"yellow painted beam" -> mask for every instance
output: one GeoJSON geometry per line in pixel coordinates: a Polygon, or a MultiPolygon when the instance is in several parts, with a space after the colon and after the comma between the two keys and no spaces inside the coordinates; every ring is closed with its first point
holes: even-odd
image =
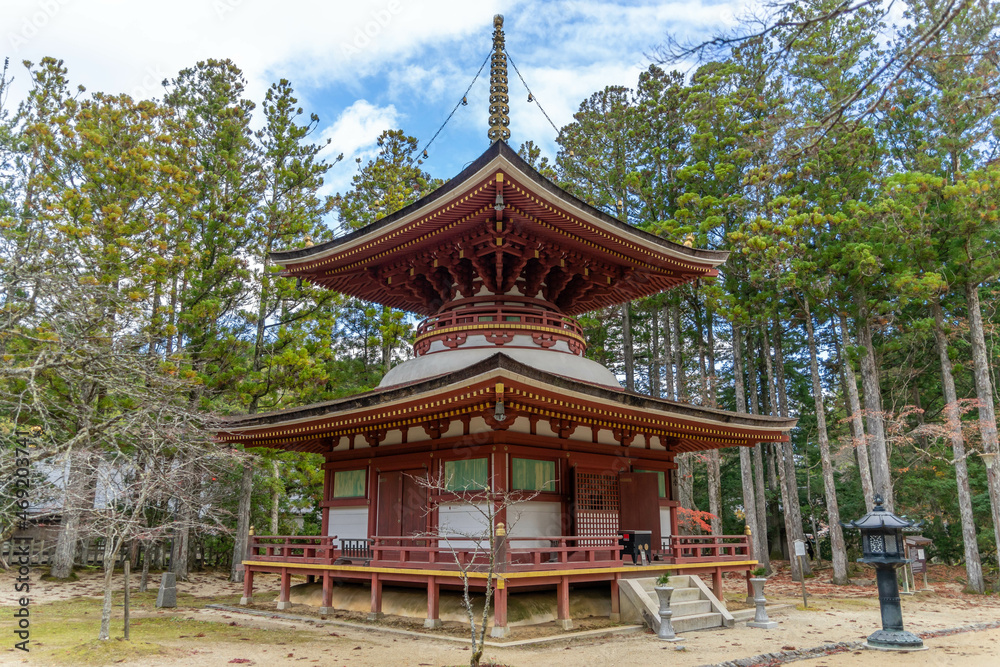
{"type": "MultiPolygon", "coordinates": [[[[494,573],[494,578],[506,579],[535,578],[551,576],[568,576],[576,574],[589,574],[651,572],[665,570],[743,566],[757,565],[759,561],[753,560],[745,561],[720,561],[714,562],[669,564],[642,566],[603,567],[525,572],[494,573]]],[[[306,563],[302,564],[258,561],[243,561],[243,565],[262,566],[267,567],[329,570],[349,572],[388,574],[423,575],[428,576],[461,577],[461,573],[456,570],[438,570],[411,568],[398,568],[318,564],[306,563]]],[[[485,579],[487,575],[481,572],[468,572],[470,579],[485,579]]]]}

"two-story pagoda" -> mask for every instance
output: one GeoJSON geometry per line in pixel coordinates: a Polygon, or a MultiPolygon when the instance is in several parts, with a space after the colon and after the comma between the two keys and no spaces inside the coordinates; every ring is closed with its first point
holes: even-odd
{"type": "MultiPolygon", "coordinates": [[[[568,627],[570,586],[586,581],[610,585],[612,615],[618,612],[618,579],[669,572],[709,575],[719,598],[723,571],[748,572],[755,564],[744,536],[681,536],[678,529],[674,457],[680,453],[785,440],[794,420],[732,413],[623,391],[614,373],[584,355],[588,344],[574,316],[657,293],[714,274],[728,253],[685,247],[636,229],[571,196],[531,168],[507,144],[505,87],[499,84],[494,53],[493,105],[502,108],[491,130],[492,145],[456,177],[430,195],[362,229],[318,246],[272,254],[287,274],[351,296],[425,316],[417,328],[413,358],[392,368],[375,390],[344,399],[275,412],[228,419],[216,438],[221,442],[321,454],[326,458],[321,537],[254,537],[246,562],[245,602],[252,598],[254,572],[281,574],[280,609],[288,606],[291,575],[323,580],[323,608],[332,607],[332,585],[338,581],[371,583],[371,614],[381,614],[383,584],[427,588],[427,625],[437,625],[440,588],[460,586],[455,558],[477,559],[471,544],[426,538],[428,534],[496,529],[469,507],[509,491],[523,491],[533,499],[517,506],[517,517],[497,515],[494,522],[510,524],[505,558],[496,577],[495,635],[506,632],[508,594],[520,590],[556,589],[559,619],[568,627]],[[620,558],[616,538],[621,530],[650,530],[654,553],[647,567],[620,558]],[[427,476],[448,479],[449,489],[431,494],[418,480],[427,476]]],[[[473,569],[473,586],[486,581],[473,569]]]]}

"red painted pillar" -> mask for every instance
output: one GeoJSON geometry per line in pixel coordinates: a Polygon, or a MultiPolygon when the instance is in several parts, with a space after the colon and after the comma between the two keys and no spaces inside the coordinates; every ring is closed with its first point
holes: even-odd
{"type": "Polygon", "coordinates": [[[754,594],[752,585],[750,580],[751,578],[751,573],[748,567],[745,573],[747,590],[747,602],[752,602],[754,598],[754,594]]]}
{"type": "Polygon", "coordinates": [[[330,570],[326,570],[323,574],[323,579],[322,604],[320,610],[320,614],[328,614],[332,612],[332,578],[330,570]]]}
{"type": "Polygon", "coordinates": [[[620,609],[620,600],[619,579],[620,575],[616,573],[610,583],[611,597],[611,607],[610,620],[613,622],[620,622],[621,618],[620,609]]]}
{"type": "Polygon", "coordinates": [[[441,627],[442,623],[439,617],[439,600],[440,586],[437,582],[435,576],[428,577],[427,588],[427,617],[424,623],[424,627],[432,629],[441,627]]]}
{"type": "Polygon", "coordinates": [[[495,638],[502,638],[509,635],[508,616],[507,617],[508,605],[508,593],[507,582],[503,579],[498,579],[496,583],[496,587],[494,591],[494,624],[490,635],[495,638]]]}
{"type": "Polygon", "coordinates": [[[368,616],[368,620],[375,620],[383,617],[382,608],[382,583],[377,572],[373,572],[371,576],[371,610],[368,616]]]}
{"type": "Polygon", "coordinates": [[[240,601],[240,605],[247,605],[253,603],[252,597],[253,593],[253,583],[254,571],[249,567],[245,567],[244,574],[244,587],[243,596],[240,601]]]}
{"type": "Polygon", "coordinates": [[[721,567],[715,567],[712,577],[713,589],[713,593],[720,602],[723,601],[722,572],[721,567]]]}
{"type": "Polygon", "coordinates": [[[569,580],[568,576],[562,576],[557,588],[558,608],[558,617],[559,623],[563,629],[567,630],[572,629],[572,621],[570,617],[569,606],[569,580]]]}
{"type": "Polygon", "coordinates": [[[277,609],[282,610],[290,608],[290,574],[287,568],[282,568],[280,578],[280,585],[279,600],[277,604],[277,609]]]}

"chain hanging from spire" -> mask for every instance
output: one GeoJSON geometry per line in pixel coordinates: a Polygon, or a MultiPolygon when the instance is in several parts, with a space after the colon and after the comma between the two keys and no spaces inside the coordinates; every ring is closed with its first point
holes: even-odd
{"type": "Polygon", "coordinates": [[[507,63],[504,40],[503,25],[503,16],[498,14],[494,18],[493,51],[491,58],[490,92],[489,109],[490,115],[488,136],[491,142],[501,140],[506,142],[510,138],[509,121],[507,63]]]}

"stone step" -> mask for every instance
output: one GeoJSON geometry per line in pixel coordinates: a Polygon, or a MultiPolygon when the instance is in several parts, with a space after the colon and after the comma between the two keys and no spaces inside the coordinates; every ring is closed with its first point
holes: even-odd
{"type": "Polygon", "coordinates": [[[719,627],[723,625],[723,618],[721,613],[715,612],[699,614],[677,618],[673,618],[670,623],[674,629],[675,633],[679,633],[719,627]]]}
{"type": "MultiPolygon", "coordinates": [[[[722,626],[729,627],[734,623],[732,617],[701,580],[689,575],[671,577],[674,590],[671,597],[672,623],[676,632],[684,632],[722,626]]],[[[656,578],[643,578],[641,579],[624,579],[620,581],[620,591],[623,596],[623,603],[627,602],[641,618],[642,622],[655,631],[659,628],[658,597],[654,589],[656,578]]]]}
{"type": "MultiPolygon", "coordinates": [[[[696,601],[702,599],[702,595],[700,590],[696,588],[684,588],[678,589],[676,587],[671,596],[671,604],[692,601],[696,601]]],[[[658,599],[653,586],[648,587],[644,586],[641,588],[654,599],[658,599]]]]}
{"type": "MultiPolygon", "coordinates": [[[[671,600],[671,609],[673,613],[673,618],[702,614],[712,612],[712,607],[711,602],[707,600],[699,600],[680,602],[675,602],[671,600]]],[[[654,603],[658,605],[658,598],[653,598],[654,603]]]]}

